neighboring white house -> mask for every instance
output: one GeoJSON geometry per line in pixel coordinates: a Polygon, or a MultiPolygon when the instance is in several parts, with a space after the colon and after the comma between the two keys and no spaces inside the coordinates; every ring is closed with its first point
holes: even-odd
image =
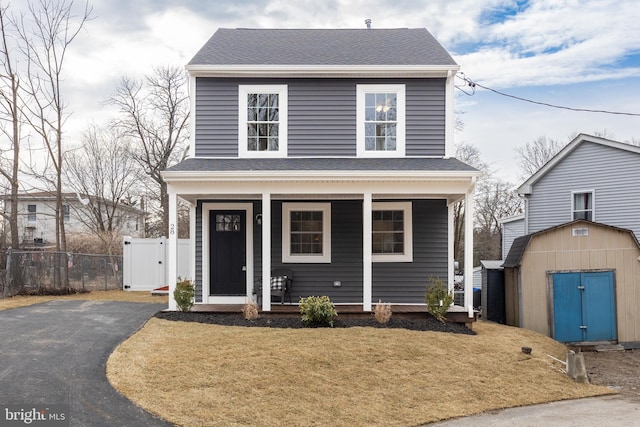
{"type": "MultiPolygon", "coordinates": [[[[56,225],[55,220],[55,195],[47,192],[22,193],[18,197],[18,225],[21,246],[45,245],[52,244],[55,240],[56,225]]],[[[94,196],[78,195],[74,193],[64,193],[63,198],[63,205],[66,236],[77,235],[92,235],[92,230],[89,225],[89,210],[96,204],[88,204],[89,199],[94,200],[94,196]]],[[[122,234],[134,237],[144,237],[145,223],[145,212],[139,208],[122,203],[117,205],[116,209],[114,225],[122,234]]],[[[11,206],[6,195],[4,207],[9,213],[11,206]]],[[[101,206],[110,206],[112,202],[104,201],[101,206]]]]}

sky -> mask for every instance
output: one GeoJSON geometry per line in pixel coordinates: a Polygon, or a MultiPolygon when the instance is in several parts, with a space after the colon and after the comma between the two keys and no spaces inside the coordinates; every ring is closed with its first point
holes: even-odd
{"type": "MultiPolygon", "coordinates": [[[[365,18],[371,18],[373,28],[427,28],[450,53],[460,66],[461,75],[485,87],[523,98],[568,107],[634,113],[636,116],[581,112],[552,108],[516,100],[476,86],[475,92],[461,79],[457,79],[456,106],[465,127],[455,135],[456,142],[476,145],[496,176],[518,184],[522,182],[517,166],[515,148],[543,136],[565,142],[578,133],[604,133],[617,141],[640,140],[640,10],[636,0],[400,0],[301,0],[184,0],[94,0],[92,18],[70,46],[64,67],[65,102],[72,114],[68,121],[68,134],[73,138],[90,123],[103,123],[114,117],[115,111],[104,103],[123,76],[136,78],[150,73],[154,67],[166,65],[185,65],[218,28],[365,28],[365,18]]],[[[13,0],[11,7],[17,11],[27,0],[13,0]]]]}

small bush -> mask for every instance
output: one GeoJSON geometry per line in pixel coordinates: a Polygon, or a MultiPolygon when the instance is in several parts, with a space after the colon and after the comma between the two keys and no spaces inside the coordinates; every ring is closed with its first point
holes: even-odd
{"type": "Polygon", "coordinates": [[[328,296],[310,296],[309,298],[300,298],[300,311],[302,315],[302,322],[306,325],[328,325],[333,327],[333,318],[338,316],[337,312],[334,305],[331,301],[328,296]]]}
{"type": "Polygon", "coordinates": [[[195,291],[194,285],[192,284],[191,280],[187,279],[183,279],[179,278],[175,289],[173,293],[174,298],[178,307],[181,312],[186,312],[190,311],[194,303],[195,291]]]}
{"type": "Polygon", "coordinates": [[[427,310],[434,318],[444,323],[446,319],[445,315],[452,304],[454,300],[453,292],[449,291],[441,279],[430,277],[429,280],[430,285],[427,288],[425,299],[427,310]]]}
{"type": "Polygon", "coordinates": [[[255,302],[251,300],[247,300],[247,301],[243,307],[242,310],[243,315],[245,319],[250,321],[253,320],[257,319],[259,317],[259,313],[258,306],[255,302]]]}
{"type": "Polygon", "coordinates": [[[378,304],[375,305],[374,312],[374,316],[377,322],[381,324],[384,324],[388,323],[392,316],[392,311],[391,304],[383,303],[379,300],[378,304]]]}

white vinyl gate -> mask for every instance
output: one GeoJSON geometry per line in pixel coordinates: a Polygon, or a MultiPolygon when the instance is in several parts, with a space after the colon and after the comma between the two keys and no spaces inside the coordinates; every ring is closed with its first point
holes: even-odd
{"type": "MultiPolygon", "coordinates": [[[[133,238],[127,235],[123,239],[123,289],[131,291],[150,291],[170,284],[167,281],[168,271],[167,256],[167,241],[165,237],[157,238],[133,238]]],[[[191,258],[190,239],[178,239],[177,273],[179,277],[193,279],[191,271],[191,258]]]]}

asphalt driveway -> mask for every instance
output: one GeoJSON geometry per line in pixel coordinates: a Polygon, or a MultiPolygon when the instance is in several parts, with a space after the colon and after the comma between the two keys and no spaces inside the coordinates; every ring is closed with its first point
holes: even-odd
{"type": "Polygon", "coordinates": [[[53,301],[32,306],[0,311],[0,408],[4,413],[6,405],[19,405],[29,409],[33,405],[68,405],[69,411],[66,420],[70,426],[170,426],[170,423],[153,416],[135,405],[116,391],[107,381],[105,370],[107,358],[117,345],[139,329],[149,317],[167,306],[163,304],[93,301],[53,301]]]}

